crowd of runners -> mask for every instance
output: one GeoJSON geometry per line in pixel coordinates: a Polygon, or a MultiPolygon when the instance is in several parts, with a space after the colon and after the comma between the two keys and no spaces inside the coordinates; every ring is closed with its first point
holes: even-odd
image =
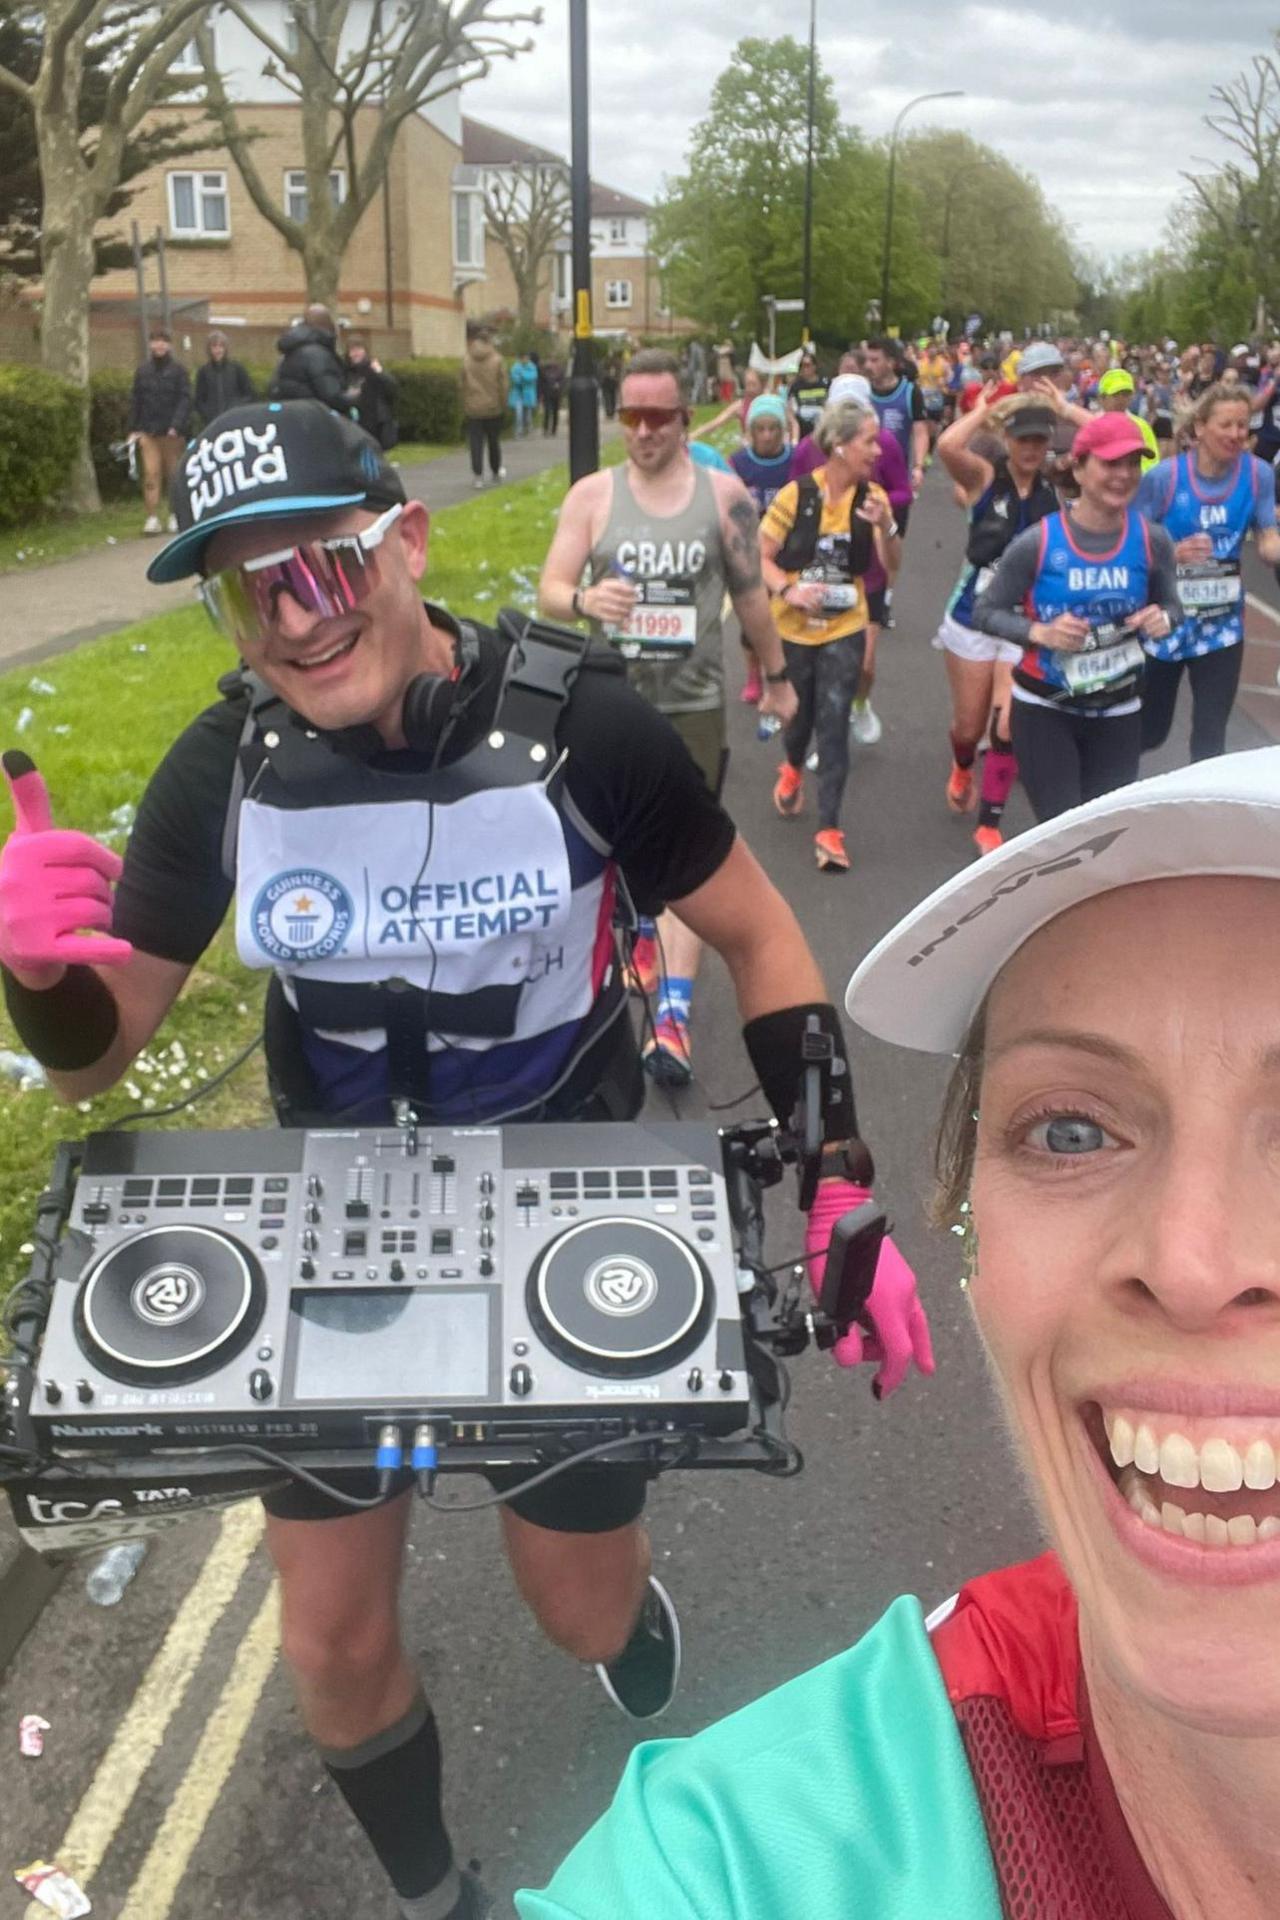
{"type": "MultiPolygon", "coordinates": [[[[1038,338],[1016,345],[1006,336],[994,342],[870,338],[847,350],[829,374],[809,349],[780,392],[755,369],[716,419],[691,432],[684,368],[658,349],[633,356],[623,377],[620,412],[628,459],[570,490],[544,571],[540,604],[554,618],[584,617],[631,659],[633,679],[678,728],[707,780],[718,792],[726,759],[722,619],[733,608],[747,657],[741,700],[761,708],[760,738],[776,733],[783,753],[772,773],[774,809],[787,820],[810,816],[817,867],[837,876],[851,867],[842,818],[851,747],[874,748],[883,731],[872,701],[878,638],[893,622],[893,589],[908,561],[910,513],[930,464],[943,469],[955,500],[958,577],[933,632],[952,695],[949,742],[939,742],[939,804],[972,815],[979,857],[1002,846],[1004,809],[1019,778],[1039,822],[1137,778],[1142,754],[1167,740],[1183,674],[1191,690],[1191,759],[1220,754],[1241,673],[1245,604],[1240,557],[1251,532],[1263,561],[1280,566],[1274,461],[1280,454],[1280,341],[1265,350],[1038,338]]],[[[688,1020],[700,946],[674,916],[641,925],[634,984],[657,999],[645,1060],[660,1082],[682,1086],[692,1075],[688,1020]]]]}

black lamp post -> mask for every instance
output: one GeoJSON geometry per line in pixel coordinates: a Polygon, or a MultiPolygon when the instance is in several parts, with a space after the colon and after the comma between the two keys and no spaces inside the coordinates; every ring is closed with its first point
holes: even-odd
{"type": "Polygon", "coordinates": [[[888,327],[889,319],[893,213],[894,207],[897,144],[902,121],[915,107],[932,100],[963,97],[964,90],[944,90],[915,97],[906,104],[895,119],[891,136],[886,204],[886,214],[883,250],[881,294],[881,327],[888,327]]]}
{"type": "Polygon", "coordinates": [[[807,85],[807,138],[803,228],[803,264],[802,279],[803,321],[802,342],[807,345],[811,338],[811,269],[816,87],[816,0],[810,0],[808,80],[807,85]]]}
{"type": "Polygon", "coordinates": [[[598,390],[594,365],[591,275],[587,0],[569,0],[571,120],[571,204],[574,337],[568,393],[568,446],[571,483],[599,467],[599,433],[598,390]]]}

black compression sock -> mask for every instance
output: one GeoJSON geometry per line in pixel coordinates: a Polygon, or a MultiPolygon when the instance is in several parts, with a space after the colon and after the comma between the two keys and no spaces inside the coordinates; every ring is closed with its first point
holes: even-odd
{"type": "Polygon", "coordinates": [[[437,1724],[425,1698],[419,1698],[399,1722],[357,1747],[348,1749],[319,1748],[326,1768],[369,1839],[402,1904],[402,1911],[416,1920],[448,1920],[461,1891],[441,1808],[442,1760],[437,1724]]]}

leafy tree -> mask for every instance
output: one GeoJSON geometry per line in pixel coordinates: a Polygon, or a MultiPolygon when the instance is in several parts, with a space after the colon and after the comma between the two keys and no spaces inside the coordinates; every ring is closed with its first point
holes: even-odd
{"type": "MultiPolygon", "coordinates": [[[[924,246],[939,259],[940,308],[956,322],[972,311],[981,312],[989,323],[1020,332],[1076,307],[1077,286],[1068,237],[1059,217],[1046,205],[1039,184],[993,149],[956,130],[938,129],[913,134],[900,144],[899,175],[916,188],[924,246]]],[[[895,282],[898,248],[895,240],[895,282]]]]}
{"type": "MultiPolygon", "coordinates": [[[[656,213],[655,250],[663,264],[669,304],[716,334],[763,329],[763,296],[797,297],[802,293],[804,188],[807,133],[808,47],[789,37],[770,41],[750,37],[740,42],[714,87],[708,114],[692,133],[686,168],[670,185],[656,213]]],[[[818,64],[815,92],[811,327],[816,337],[844,340],[865,330],[865,309],[878,292],[887,173],[886,156],[841,122],[831,80],[818,64]]],[[[911,322],[931,313],[938,294],[937,263],[922,250],[916,196],[909,186],[897,196],[895,212],[895,304],[911,322]]],[[[789,330],[779,321],[780,350],[799,339],[799,325],[789,330]]]]}
{"type": "MultiPolygon", "coordinates": [[[[172,62],[191,33],[192,20],[207,0],[167,0],[158,8],[139,0],[47,0],[43,11],[25,16],[38,30],[38,61],[30,77],[0,62],[0,92],[28,109],[34,123],[43,209],[40,243],[42,272],[41,353],[44,366],[87,391],[89,298],[96,261],[94,236],[99,222],[107,216],[124,178],[128,146],[150,108],[173,92],[172,62]],[[87,132],[83,120],[85,77],[91,51],[102,42],[108,50],[102,66],[105,85],[87,132]]],[[[86,405],[80,448],[69,491],[69,504],[80,511],[96,509],[100,501],[90,453],[86,405]]]]}
{"type": "MultiPolygon", "coordinates": [[[[43,201],[35,123],[30,101],[13,92],[0,89],[0,270],[18,280],[38,279],[41,271],[40,238],[43,222],[43,201]]],[[[171,123],[141,129],[124,142],[118,189],[107,201],[103,217],[110,219],[124,210],[133,197],[127,183],[150,169],[200,149],[202,140],[188,137],[188,127],[171,123]]],[[[91,137],[105,107],[115,59],[129,36],[126,22],[113,30],[96,33],[86,46],[78,106],[80,135],[91,137]]],[[[0,0],[0,64],[28,84],[34,83],[40,66],[43,15],[27,8],[0,0]]],[[[97,233],[94,238],[95,274],[132,264],[132,248],[121,235],[97,233]]],[[[171,75],[157,89],[155,104],[191,89],[189,75],[171,75]]]]}
{"type": "Polygon", "coordinates": [[[341,262],[357,224],[384,183],[396,135],[405,121],[431,102],[488,73],[494,60],[529,50],[531,41],[511,42],[509,28],[541,19],[538,12],[493,12],[497,0],[374,0],[370,17],[353,13],[352,0],[286,0],[289,35],[278,39],[264,13],[237,0],[224,0],[224,7],[255,37],[267,56],[263,70],[298,100],[307,190],[306,221],[293,219],[254,161],[251,139],[217,69],[211,27],[204,20],[197,33],[210,109],[258,212],[302,258],[309,300],[335,306],[341,262]],[[330,190],[330,173],[343,164],[348,182],[345,198],[336,205],[330,190]],[[370,110],[367,139],[357,142],[357,125],[366,109],[370,110]]]}

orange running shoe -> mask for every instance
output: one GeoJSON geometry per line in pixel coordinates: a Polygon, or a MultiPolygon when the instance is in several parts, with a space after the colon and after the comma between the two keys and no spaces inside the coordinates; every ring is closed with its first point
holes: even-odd
{"type": "Polygon", "coordinates": [[[800,771],[792,767],[789,762],[783,762],[773,789],[773,802],[776,810],[782,817],[794,817],[803,810],[803,777],[800,771]]]}
{"type": "Polygon", "coordinates": [[[978,825],[972,837],[980,855],[984,856],[997,850],[1004,844],[1004,838],[1000,829],[994,826],[978,825]]]}
{"type": "Polygon", "coordinates": [[[977,792],[973,767],[965,769],[953,762],[946,789],[946,802],[951,811],[958,813],[970,811],[976,802],[977,792]]]}
{"type": "Polygon", "coordinates": [[[651,1038],[647,1040],[642,1050],[643,1067],[658,1084],[671,1088],[686,1087],[692,1079],[692,1073],[688,1024],[669,1013],[657,1021],[651,1038]]]}
{"type": "Polygon", "coordinates": [[[624,967],[623,982],[627,992],[649,997],[657,991],[660,981],[660,965],[657,941],[652,935],[637,935],[632,944],[630,962],[624,967]]]}
{"type": "Polygon", "coordinates": [[[849,870],[850,864],[843,833],[837,829],[822,829],[815,835],[814,844],[815,857],[821,871],[842,872],[849,870]]]}

